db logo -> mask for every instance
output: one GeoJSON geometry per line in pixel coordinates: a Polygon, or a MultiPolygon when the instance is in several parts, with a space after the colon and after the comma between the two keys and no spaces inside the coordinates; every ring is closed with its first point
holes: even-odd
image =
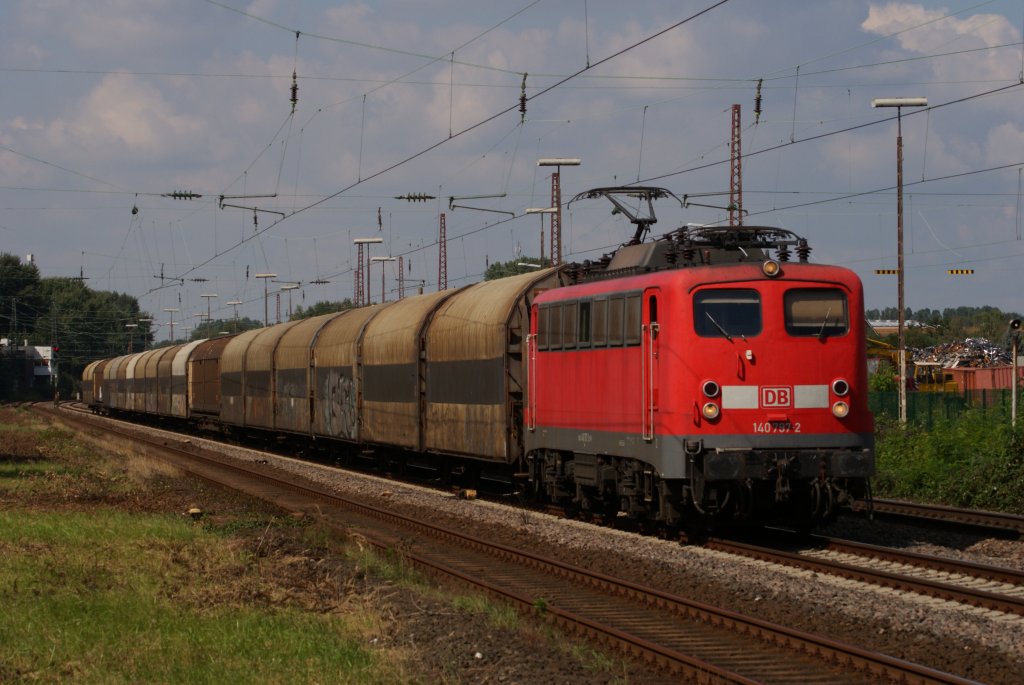
{"type": "Polygon", "coordinates": [[[793,391],[791,386],[784,386],[772,387],[762,386],[760,389],[760,404],[762,408],[773,407],[791,407],[793,391]]]}

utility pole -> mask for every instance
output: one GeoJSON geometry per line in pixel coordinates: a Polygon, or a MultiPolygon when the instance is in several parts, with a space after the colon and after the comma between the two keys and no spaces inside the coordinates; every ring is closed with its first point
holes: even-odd
{"type": "Polygon", "coordinates": [[[364,305],[364,286],[363,265],[364,245],[357,243],[357,262],[354,274],[354,298],[356,307],[360,307],[364,305]]]}
{"type": "Polygon", "coordinates": [[[381,290],[382,296],[381,303],[386,302],[385,273],[385,263],[397,261],[395,257],[386,256],[388,257],[373,257],[371,261],[374,262],[380,262],[382,267],[382,273],[381,290]]]}
{"type": "Polygon", "coordinates": [[[439,257],[438,280],[438,291],[447,290],[447,259],[446,236],[446,215],[442,211],[439,218],[439,257]]]}
{"type": "Polygon", "coordinates": [[[733,104],[732,109],[732,132],[730,146],[730,183],[729,226],[739,226],[743,224],[742,213],[742,199],[741,136],[741,108],[740,104],[733,104]]]}
{"type": "Polygon", "coordinates": [[[1022,323],[1020,319],[1011,319],[1008,326],[1011,339],[1012,367],[1011,394],[1011,426],[1015,426],[1017,417],[1018,397],[1018,364],[1020,329],[1022,323]]]}
{"type": "Polygon", "coordinates": [[[212,323],[211,312],[211,300],[218,297],[218,293],[205,293],[200,295],[201,298],[206,299],[207,303],[207,314],[206,319],[208,324],[212,323]]]}
{"type": "Polygon", "coordinates": [[[164,308],[163,311],[170,314],[169,327],[170,325],[170,338],[172,345],[174,342],[174,325],[173,314],[181,310],[178,308],[164,308]]]}
{"type": "Polygon", "coordinates": [[[355,297],[357,301],[355,306],[362,306],[369,305],[372,299],[369,282],[369,250],[371,245],[383,243],[383,238],[379,237],[372,238],[357,238],[352,241],[358,248],[358,262],[356,272],[355,297]],[[366,258],[364,263],[364,254],[366,258]]]}
{"type": "Polygon", "coordinates": [[[537,166],[553,166],[557,169],[552,173],[551,182],[551,202],[550,206],[556,210],[552,215],[550,221],[551,245],[551,260],[552,266],[558,266],[562,261],[562,249],[561,228],[562,224],[561,205],[560,174],[560,166],[578,166],[582,163],[580,158],[542,158],[537,161],[537,166]]]}
{"type": "Polygon", "coordinates": [[[900,423],[907,424],[907,381],[905,331],[905,291],[903,203],[903,144],[901,124],[901,111],[903,106],[914,107],[927,106],[927,98],[877,98],[872,100],[872,107],[897,107],[897,253],[898,301],[898,340],[899,388],[899,401],[900,423]]]}
{"type": "Polygon", "coordinates": [[[277,277],[277,273],[255,273],[255,278],[264,280],[264,290],[265,288],[264,305],[265,312],[264,323],[265,327],[269,325],[268,294],[268,281],[277,277]]]}

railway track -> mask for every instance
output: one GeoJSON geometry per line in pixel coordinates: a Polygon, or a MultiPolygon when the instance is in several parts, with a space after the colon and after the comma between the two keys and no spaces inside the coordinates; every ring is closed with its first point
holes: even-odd
{"type": "MultiPolygon", "coordinates": [[[[918,523],[922,522],[948,524],[999,532],[1005,534],[1018,537],[1024,534],[1024,516],[1004,513],[960,508],[929,504],[923,504],[881,499],[874,499],[871,508],[874,514],[894,518],[903,519],[918,523]]],[[[855,512],[867,513],[869,509],[865,501],[857,501],[853,508],[855,512]]]]}
{"type": "Polygon", "coordinates": [[[1024,616],[1024,572],[970,562],[901,551],[896,549],[819,536],[812,539],[816,544],[792,551],[728,540],[712,539],[705,544],[708,548],[814,572],[826,574],[1018,616],[1024,616]]]}
{"type": "Polygon", "coordinates": [[[919,665],[721,609],[492,542],[331,493],[320,487],[204,449],[185,438],[155,438],[105,422],[102,426],[87,416],[62,413],[59,419],[95,436],[143,444],[145,452],[171,461],[196,476],[232,487],[291,509],[310,512],[349,530],[354,529],[380,548],[399,551],[412,564],[426,572],[441,575],[503,599],[566,630],[615,647],[675,674],[700,682],[757,683],[855,683],[887,681],[903,683],[965,683],[969,681],[919,665]]]}

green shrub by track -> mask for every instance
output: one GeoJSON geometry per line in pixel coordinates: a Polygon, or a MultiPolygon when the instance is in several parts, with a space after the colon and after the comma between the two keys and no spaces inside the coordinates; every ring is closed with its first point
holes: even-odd
{"type": "Polygon", "coordinates": [[[1024,431],[1019,420],[1017,428],[1011,427],[1008,414],[999,408],[969,410],[955,418],[938,420],[929,428],[911,424],[903,428],[895,421],[884,416],[877,419],[877,473],[874,483],[875,496],[1024,514],[1024,431]]]}

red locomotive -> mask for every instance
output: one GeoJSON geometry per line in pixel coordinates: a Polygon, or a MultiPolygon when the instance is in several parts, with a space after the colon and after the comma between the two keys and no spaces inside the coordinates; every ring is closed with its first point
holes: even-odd
{"type": "Polygon", "coordinates": [[[785,230],[761,227],[683,227],[654,242],[642,240],[654,221],[653,200],[673,196],[659,187],[599,188],[581,197],[607,197],[638,227],[631,243],[596,263],[575,264],[250,331],[93,362],[83,372],[83,397],[97,412],[141,416],[272,442],[301,442],[304,452],[343,453],[345,443],[389,468],[426,467],[462,479],[503,478],[547,500],[610,516],[623,515],[678,526],[725,519],[759,522],[789,518],[804,526],[835,514],[838,503],[869,495],[868,479],[873,473],[873,423],[866,404],[865,342],[861,283],[849,269],[809,264],[807,243],[785,230]],[[626,197],[648,204],[643,216],[626,206],[626,197]]]}
{"type": "Polygon", "coordinates": [[[634,240],[598,265],[586,265],[575,274],[577,284],[548,291],[534,300],[529,347],[529,393],[525,416],[532,477],[550,499],[572,499],[585,509],[653,518],[671,524],[710,516],[761,520],[780,516],[806,522],[835,515],[837,503],[868,494],[868,479],[873,473],[873,419],[868,411],[862,290],[858,276],[844,268],[808,264],[807,242],[782,229],[758,227],[684,227],[655,242],[642,242],[655,214],[632,213],[618,197],[628,195],[647,203],[670,194],[658,188],[597,188],[576,198],[606,196],[638,226],[634,240]],[[788,262],[792,250],[800,261],[788,262]]]}

